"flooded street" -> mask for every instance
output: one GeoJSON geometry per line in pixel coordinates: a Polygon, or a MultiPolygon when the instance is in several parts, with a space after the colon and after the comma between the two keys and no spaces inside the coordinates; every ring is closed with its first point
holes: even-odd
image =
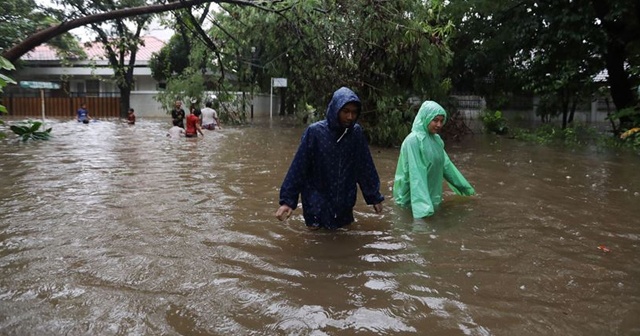
{"type": "Polygon", "coordinates": [[[635,335],[640,334],[640,157],[632,155],[542,147],[511,140],[474,136],[460,143],[447,143],[448,154],[479,195],[469,198],[456,196],[446,188],[444,206],[432,218],[413,220],[410,211],[393,205],[391,188],[399,149],[371,147],[386,198],[382,215],[376,215],[359,193],[354,222],[347,231],[307,231],[299,208],[285,223],[275,219],[279,189],[304,128],[263,121],[244,127],[226,127],[197,139],[167,139],[168,119],[140,120],[135,126],[105,121],[86,124],[48,121],[55,137],[45,142],[0,141],[0,335],[635,335]]]}

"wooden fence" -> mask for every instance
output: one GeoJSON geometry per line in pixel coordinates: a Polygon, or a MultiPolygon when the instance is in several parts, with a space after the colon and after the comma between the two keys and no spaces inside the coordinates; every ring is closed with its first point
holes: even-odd
{"type": "MultiPolygon", "coordinates": [[[[120,117],[120,97],[44,97],[45,115],[48,118],[76,118],[76,112],[82,103],[86,103],[89,114],[92,118],[115,118],[120,117]]],[[[31,117],[38,118],[42,116],[42,99],[39,97],[17,97],[5,96],[1,98],[1,102],[7,109],[9,116],[22,117],[31,117]]]]}

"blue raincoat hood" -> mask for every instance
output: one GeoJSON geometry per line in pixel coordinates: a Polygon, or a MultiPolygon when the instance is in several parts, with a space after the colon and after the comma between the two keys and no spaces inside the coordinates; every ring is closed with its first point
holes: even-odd
{"type": "Polygon", "coordinates": [[[331,100],[327,108],[326,113],[326,119],[328,123],[330,129],[335,130],[341,131],[345,128],[339,123],[338,114],[341,108],[345,105],[352,102],[358,106],[358,115],[354,121],[354,123],[349,128],[353,127],[357,121],[360,115],[361,109],[361,102],[358,96],[350,89],[346,87],[342,87],[334,92],[331,100]]]}

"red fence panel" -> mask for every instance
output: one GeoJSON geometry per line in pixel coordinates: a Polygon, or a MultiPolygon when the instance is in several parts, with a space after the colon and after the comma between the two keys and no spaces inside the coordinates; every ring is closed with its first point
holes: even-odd
{"type": "MultiPolygon", "coordinates": [[[[79,109],[82,103],[86,103],[89,114],[92,118],[116,118],[120,117],[120,97],[44,97],[45,109],[45,115],[49,118],[68,118],[70,119],[75,118],[77,109],[79,109]]],[[[40,97],[12,97],[3,96],[1,102],[7,109],[9,116],[38,118],[42,116],[42,101],[40,97]]]]}

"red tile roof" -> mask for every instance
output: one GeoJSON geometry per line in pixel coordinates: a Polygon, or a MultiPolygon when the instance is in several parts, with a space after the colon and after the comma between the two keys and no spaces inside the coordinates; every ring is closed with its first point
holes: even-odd
{"type": "MultiPolygon", "coordinates": [[[[166,44],[163,41],[153,36],[143,36],[140,38],[144,41],[144,45],[140,45],[136,56],[136,60],[146,62],[150,60],[153,53],[158,52],[166,44]]],[[[56,61],[60,59],[53,47],[45,44],[38,46],[20,58],[25,61],[56,61]]],[[[94,42],[86,45],[81,43],[81,44],[89,60],[106,60],[105,52],[103,49],[102,43],[94,42]]]]}

